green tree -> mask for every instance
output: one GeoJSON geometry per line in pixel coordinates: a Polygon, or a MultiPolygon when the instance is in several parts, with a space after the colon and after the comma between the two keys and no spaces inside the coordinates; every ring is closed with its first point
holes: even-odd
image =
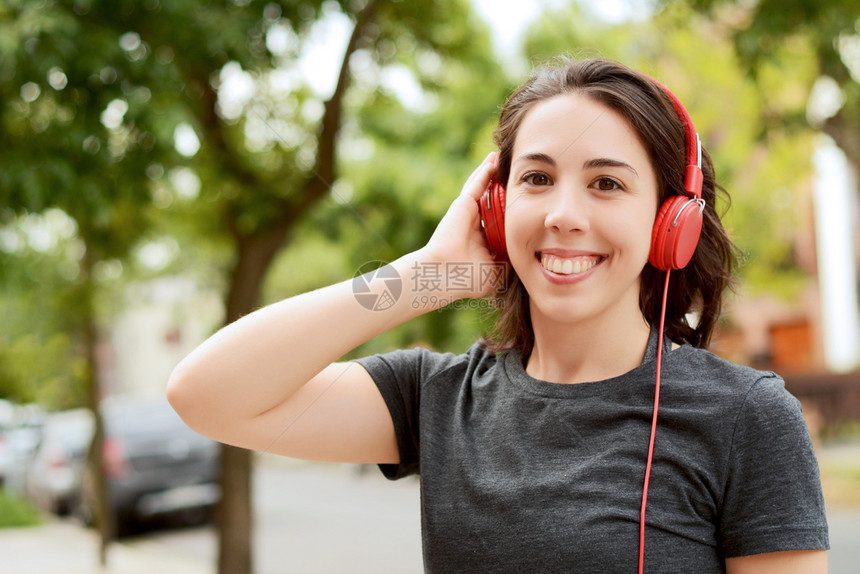
{"type": "MultiPolygon", "coordinates": [[[[361,91],[353,100],[352,121],[345,130],[358,136],[345,144],[341,162],[343,177],[327,202],[309,220],[309,233],[320,237],[320,245],[327,243],[346,247],[345,260],[325,282],[340,280],[371,260],[392,260],[423,245],[427,241],[470,172],[494,147],[490,134],[498,119],[498,106],[511,88],[510,80],[496,60],[487,37],[472,31],[470,54],[459,61],[442,59],[426,52],[406,53],[400,56],[421,86],[423,93],[413,101],[404,103],[398,95],[385,90],[361,91]]],[[[465,310],[462,302],[439,312],[429,313],[367,343],[354,352],[359,355],[422,343],[440,350],[462,351],[481,334],[486,309],[481,309],[485,302],[473,302],[473,308],[465,310]]],[[[286,270],[286,261],[275,268],[286,270]]],[[[297,256],[292,249],[285,256],[297,256]]]]}
{"type": "MultiPolygon", "coordinates": [[[[105,27],[101,14],[88,2],[25,2],[10,0],[0,3],[0,193],[4,223],[9,224],[12,218],[59,209],[75,221],[77,237],[84,246],[76,262],[78,271],[69,286],[65,310],[76,326],[73,332],[85,364],[83,379],[88,406],[96,412],[100,397],[96,351],[98,325],[96,315],[99,269],[113,262],[119,265],[146,225],[143,208],[149,201],[149,185],[143,175],[153,156],[172,155],[172,140],[157,133],[158,121],[154,121],[147,104],[154,92],[140,82],[147,66],[132,36],[122,34],[129,29],[105,27]]],[[[101,470],[102,424],[98,418],[91,460],[97,478],[102,554],[112,532],[101,470]]]]}
{"type": "MultiPolygon", "coordinates": [[[[689,5],[709,17],[713,25],[725,29],[733,39],[735,52],[765,100],[772,103],[763,109],[759,121],[765,138],[774,133],[797,132],[810,128],[828,135],[844,153],[855,174],[860,173],[860,0],[761,0],[754,2],[727,0],[688,0],[689,5]]],[[[860,256],[855,249],[855,261],[860,256]]]]}
{"type": "Polygon", "coordinates": [[[829,135],[845,153],[856,172],[860,172],[860,56],[860,0],[761,0],[755,3],[730,0],[688,0],[691,6],[708,14],[716,24],[726,27],[731,31],[736,52],[751,75],[758,80],[763,91],[770,97],[777,93],[782,81],[796,82],[795,60],[785,56],[799,47],[811,54],[814,74],[804,74],[804,99],[801,106],[786,110],[777,108],[764,118],[766,129],[779,128],[787,122],[796,125],[809,121],[813,127],[829,135]],[[842,105],[826,114],[807,114],[805,107],[814,87],[828,84],[836,89],[842,105]]]}
{"type": "Polygon", "coordinates": [[[58,210],[50,210],[44,215],[26,215],[19,218],[7,214],[8,224],[0,227],[0,321],[4,328],[0,333],[0,396],[19,403],[38,402],[51,410],[83,406],[85,402],[83,380],[85,365],[79,350],[79,322],[72,313],[65,312],[75,303],[68,298],[74,293],[70,289],[70,277],[77,272],[79,243],[73,238],[76,228],[70,218],[58,210]]]}
{"type": "MultiPolygon", "coordinates": [[[[298,222],[327,195],[337,178],[338,147],[348,107],[345,103],[355,76],[362,84],[357,92],[371,93],[379,86],[377,76],[396,64],[411,69],[432,92],[433,80],[422,75],[422,63],[435,58],[444,65],[473,58],[475,45],[486,45],[467,4],[458,0],[418,3],[379,1],[182,1],[174,0],[118,1],[83,0],[28,2],[7,0],[0,4],[0,91],[3,163],[0,173],[1,200],[13,210],[4,217],[56,207],[73,217],[86,250],[81,262],[83,340],[94,343],[92,272],[104,261],[122,261],[133,244],[143,236],[154,218],[162,225],[180,215],[191,216],[192,228],[210,244],[231,250],[222,267],[226,277],[226,322],[233,320],[258,306],[261,285],[273,258],[294,235],[298,222]],[[351,30],[333,92],[319,95],[297,73],[297,65],[323,21],[340,18],[351,30]],[[229,83],[237,81],[250,88],[250,95],[238,105],[228,97],[229,83]]],[[[249,452],[226,448],[222,471],[223,499],[220,511],[220,571],[235,573],[251,571],[251,537],[249,452]]]]}
{"type": "MultiPolygon", "coordinates": [[[[423,3],[383,2],[326,2],[316,6],[264,5],[260,20],[250,28],[249,55],[258,53],[265,58],[236,57],[216,68],[183,64],[189,83],[198,86],[202,95],[189,122],[198,135],[201,147],[192,164],[202,184],[199,197],[186,207],[210,213],[210,217],[196,219],[210,226],[205,231],[230,245],[234,255],[230,268],[226,299],[226,322],[230,322],[259,306],[263,281],[277,253],[294,238],[299,222],[332,193],[332,186],[338,179],[339,146],[360,135],[349,130],[360,130],[347,98],[359,99],[379,89],[379,78],[391,69],[410,69],[423,81],[419,56],[438,59],[444,65],[473,57],[476,36],[468,5],[459,1],[423,3]],[[298,76],[287,76],[288,93],[278,93],[277,79],[294,70],[317,24],[345,18],[351,30],[338,69],[334,90],[329,94],[318,94],[298,76]],[[254,90],[243,105],[229,111],[218,82],[230,82],[230,77],[251,79],[254,90]]],[[[226,447],[222,469],[222,484],[225,495],[220,512],[221,541],[219,567],[222,572],[247,572],[251,569],[250,460],[248,451],[226,447]]],[[[177,61],[185,58],[186,49],[176,47],[177,61]]],[[[145,41],[155,43],[146,33],[141,34],[145,41]]]]}

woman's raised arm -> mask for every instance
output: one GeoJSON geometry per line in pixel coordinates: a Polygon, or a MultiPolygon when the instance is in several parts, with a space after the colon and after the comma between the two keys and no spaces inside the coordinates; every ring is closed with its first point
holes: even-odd
{"type": "Polygon", "coordinates": [[[490,156],[474,172],[425,247],[391,263],[385,273],[363,275],[369,293],[382,294],[395,274],[402,284],[402,294],[394,301],[368,309],[367,301],[356,296],[352,279],[287,299],[256,311],[221,329],[180,362],[168,380],[167,399],[192,429],[219,441],[251,449],[275,452],[300,458],[354,462],[396,462],[398,458],[391,419],[379,392],[365,370],[355,363],[334,364],[340,357],[372,338],[412,318],[460,298],[481,296],[491,291],[493,286],[485,281],[474,281],[470,289],[430,291],[422,273],[446,269],[454,262],[476,266],[492,263],[482,235],[476,202],[494,169],[490,156]]]}

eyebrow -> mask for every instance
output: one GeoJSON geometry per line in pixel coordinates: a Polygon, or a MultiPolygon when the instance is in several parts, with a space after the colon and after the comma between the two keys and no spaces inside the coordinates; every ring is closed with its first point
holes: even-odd
{"type": "Polygon", "coordinates": [[[610,167],[627,169],[637,177],[639,176],[638,172],[630,165],[625,162],[608,158],[598,158],[587,160],[583,165],[583,169],[605,168],[610,167]]]}
{"type": "MultiPolygon", "coordinates": [[[[583,165],[584,170],[609,167],[614,168],[621,168],[631,171],[636,177],[640,177],[638,173],[630,164],[619,160],[608,158],[593,158],[585,161],[583,165]]],[[[547,164],[552,166],[556,166],[556,161],[550,156],[544,153],[538,152],[529,152],[517,157],[515,161],[535,161],[547,164]]]]}
{"type": "Polygon", "coordinates": [[[548,165],[555,166],[556,164],[555,160],[550,156],[544,153],[538,152],[528,152],[530,153],[525,153],[515,159],[514,161],[535,161],[548,164],[548,165]]]}

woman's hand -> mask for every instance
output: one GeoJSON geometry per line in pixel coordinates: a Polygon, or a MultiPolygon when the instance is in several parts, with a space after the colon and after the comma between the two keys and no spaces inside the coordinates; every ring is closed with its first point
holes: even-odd
{"type": "Polygon", "coordinates": [[[421,250],[422,258],[429,265],[441,266],[441,274],[449,279],[446,285],[455,289],[446,289],[444,296],[451,299],[476,298],[489,294],[499,285],[507,273],[504,264],[495,262],[489,250],[481,224],[478,202],[496,172],[498,153],[493,152],[474,170],[465,183],[459,195],[453,202],[425,247],[421,250]],[[467,273],[474,279],[468,287],[462,277],[467,273]]]}

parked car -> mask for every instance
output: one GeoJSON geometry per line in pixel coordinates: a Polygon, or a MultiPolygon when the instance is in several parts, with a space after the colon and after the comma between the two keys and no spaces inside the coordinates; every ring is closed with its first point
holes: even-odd
{"type": "MultiPolygon", "coordinates": [[[[105,476],[116,532],[121,535],[129,531],[138,522],[169,514],[182,514],[199,518],[206,515],[221,496],[218,481],[220,450],[219,444],[190,430],[165,400],[144,400],[133,398],[110,398],[101,403],[100,412],[104,423],[105,435],[102,451],[105,476]]],[[[95,481],[89,475],[83,484],[84,494],[79,504],[78,513],[85,521],[92,516],[95,481]]]]}
{"type": "Polygon", "coordinates": [[[35,457],[41,439],[42,427],[44,423],[44,415],[37,414],[18,421],[14,427],[5,434],[6,448],[6,456],[5,475],[2,487],[7,491],[22,496],[26,495],[26,477],[35,457]]]}
{"type": "Polygon", "coordinates": [[[49,415],[41,429],[41,437],[25,477],[25,490],[28,497],[41,507],[58,514],[66,514],[76,505],[80,492],[80,485],[94,429],[94,417],[89,409],[74,409],[49,415]]]}

